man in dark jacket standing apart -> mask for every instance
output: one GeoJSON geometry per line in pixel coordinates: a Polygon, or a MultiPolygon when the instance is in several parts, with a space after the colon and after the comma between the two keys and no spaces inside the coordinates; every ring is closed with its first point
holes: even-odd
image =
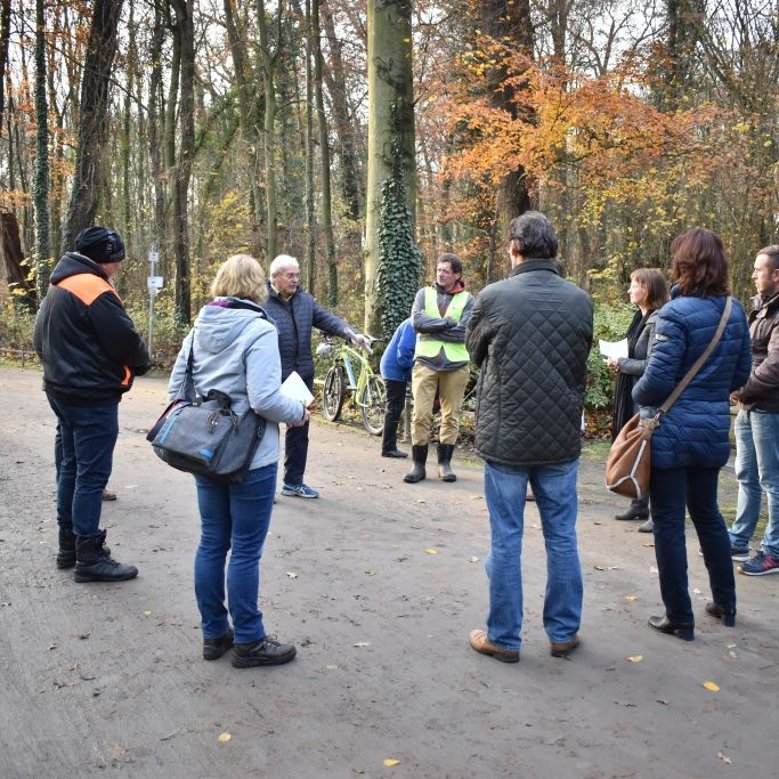
{"type": "MultiPolygon", "coordinates": [[[[355,345],[366,349],[370,349],[370,340],[363,335],[354,332],[347,323],[320,305],[312,295],[299,287],[300,269],[296,258],[286,255],[278,255],[269,266],[268,297],[264,304],[266,311],[277,327],[283,381],[295,370],[309,388],[313,389],[314,365],[311,349],[312,328],[316,328],[330,335],[339,336],[355,345]]],[[[319,492],[303,483],[306,465],[309,440],[309,422],[304,425],[287,428],[285,440],[284,480],[281,495],[312,499],[319,497],[319,492]]]]}
{"type": "Polygon", "coordinates": [[[485,460],[485,494],[490,518],[492,545],[486,563],[490,597],[487,629],[470,632],[471,648],[504,662],[519,661],[523,609],[521,551],[527,486],[532,486],[541,520],[547,556],[547,579],[543,618],[553,657],[565,657],[578,646],[583,589],[576,534],[578,465],[581,446],[581,424],[586,376],[586,363],[593,336],[593,305],[588,295],[561,277],[557,255],[558,243],[553,226],[542,213],[531,211],[511,221],[509,250],[512,269],[509,279],[489,285],[479,294],[468,326],[467,343],[471,358],[481,369],[478,387],[475,449],[485,460]]]}
{"type": "Polygon", "coordinates": [[[753,300],[753,309],[749,316],[752,353],[752,371],[745,385],[733,395],[741,406],[735,423],[736,450],[736,472],[739,488],[736,516],[730,531],[732,558],[743,562],[739,569],[742,574],[756,576],[779,573],[779,244],[762,248],[757,254],[752,277],[758,294],[753,300]],[[749,543],[758,522],[763,491],[767,494],[768,520],[760,549],[754,557],[748,559],[749,543]]]}
{"type": "Polygon", "coordinates": [[[61,457],[57,480],[57,512],[59,531],[59,550],[56,560],[59,568],[74,568],[74,579],[78,582],[129,580],[137,576],[138,568],[115,561],[105,545],[106,532],[99,529],[103,491],[111,474],[113,453],[118,434],[118,407],[122,394],[130,389],[135,375],[141,375],[151,368],[149,354],[109,279],[119,270],[125,255],[122,239],[116,231],[103,227],[92,227],[80,232],[76,239],[76,252],[66,252],[51,273],[51,284],[37,316],[34,333],[35,349],[43,364],[45,389],[49,403],[57,417],[61,440],[61,457]]]}

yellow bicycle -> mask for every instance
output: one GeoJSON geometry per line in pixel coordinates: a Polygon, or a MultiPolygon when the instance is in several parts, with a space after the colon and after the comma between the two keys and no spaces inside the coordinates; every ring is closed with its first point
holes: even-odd
{"type": "MultiPolygon", "coordinates": [[[[367,355],[345,343],[339,345],[329,339],[325,339],[316,349],[317,357],[334,360],[325,373],[323,395],[323,415],[330,421],[338,421],[348,394],[352,404],[360,409],[363,424],[367,431],[374,435],[380,435],[383,429],[386,400],[386,389],[381,377],[375,374],[370,365],[367,355]]],[[[371,344],[379,339],[370,338],[371,344]]]]}

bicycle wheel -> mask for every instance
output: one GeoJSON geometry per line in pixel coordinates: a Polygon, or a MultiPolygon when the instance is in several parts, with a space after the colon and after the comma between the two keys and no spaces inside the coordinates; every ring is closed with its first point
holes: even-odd
{"type": "Polygon", "coordinates": [[[343,368],[339,366],[333,366],[327,371],[324,382],[323,397],[323,413],[326,419],[330,421],[336,421],[340,416],[346,393],[343,368]]]}
{"type": "Polygon", "coordinates": [[[381,435],[383,430],[386,401],[386,387],[379,376],[371,376],[368,380],[359,403],[364,426],[372,435],[381,435]]]}

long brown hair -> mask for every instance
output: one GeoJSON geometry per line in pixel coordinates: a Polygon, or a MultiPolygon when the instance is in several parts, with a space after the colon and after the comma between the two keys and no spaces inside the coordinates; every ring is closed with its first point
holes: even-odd
{"type": "Polygon", "coordinates": [[[638,282],[647,293],[646,304],[647,308],[651,311],[661,308],[669,299],[669,295],[668,286],[664,275],[660,270],[651,268],[639,268],[630,273],[630,279],[638,282]]]}
{"type": "Polygon", "coordinates": [[[695,227],[676,237],[671,244],[672,266],[673,278],[678,282],[681,293],[686,296],[707,297],[725,295],[729,294],[728,270],[728,261],[719,235],[707,229],[695,227]]]}

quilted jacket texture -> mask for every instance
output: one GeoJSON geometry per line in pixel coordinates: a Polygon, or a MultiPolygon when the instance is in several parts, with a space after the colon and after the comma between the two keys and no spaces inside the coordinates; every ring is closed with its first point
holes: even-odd
{"type": "MultiPolygon", "coordinates": [[[[706,362],[662,420],[652,439],[652,467],[660,469],[693,466],[707,468],[724,466],[729,456],[730,394],[745,382],[750,373],[751,359],[750,341],[745,312],[741,304],[734,299],[733,308],[721,340],[706,362]]],[[[633,400],[639,404],[642,417],[652,417],[696,360],[704,351],[715,333],[725,305],[726,296],[707,298],[680,296],[665,305],[659,312],[654,345],[645,371],[634,387],[633,400]]]]}
{"type": "Polygon", "coordinates": [[[571,461],[581,453],[581,420],[586,378],[586,363],[593,336],[593,307],[589,296],[573,284],[561,278],[557,260],[528,259],[516,267],[508,279],[489,285],[478,296],[468,325],[467,346],[472,359],[481,369],[478,386],[475,449],[486,460],[518,468],[571,461]]]}
{"type": "Polygon", "coordinates": [[[312,328],[316,328],[330,335],[343,337],[347,341],[353,332],[347,323],[320,305],[312,295],[299,288],[289,300],[283,300],[267,281],[268,298],[263,303],[263,307],[278,330],[279,346],[283,382],[294,370],[308,383],[314,377],[314,365],[311,348],[312,328]]]}

